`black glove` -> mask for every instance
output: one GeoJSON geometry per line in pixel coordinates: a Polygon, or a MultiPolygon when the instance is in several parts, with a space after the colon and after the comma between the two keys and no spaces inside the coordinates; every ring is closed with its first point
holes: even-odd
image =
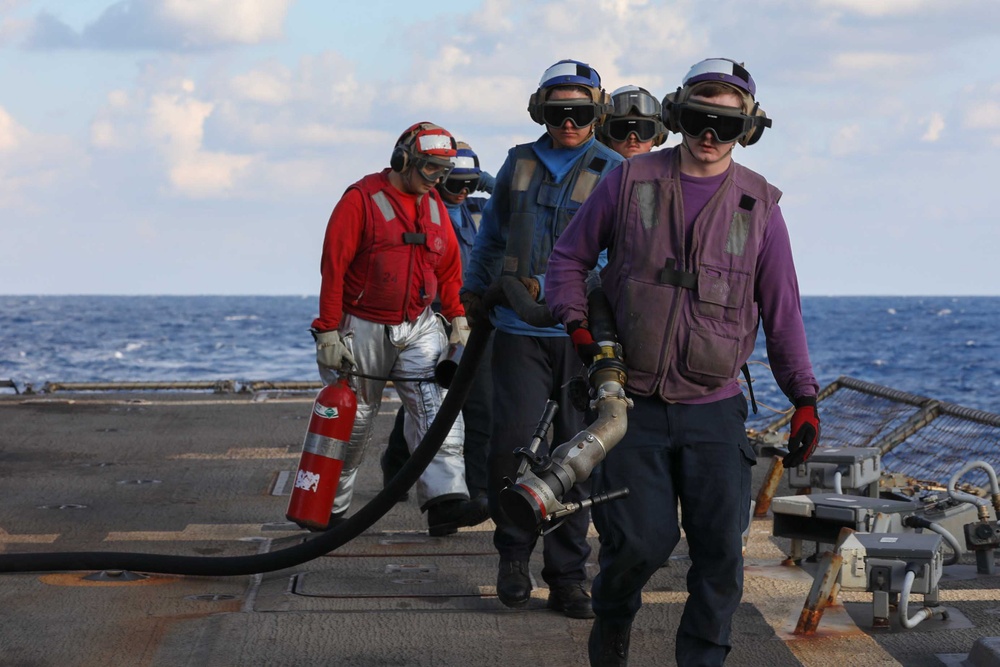
{"type": "Polygon", "coordinates": [[[820,425],[816,405],[816,396],[802,397],[795,400],[795,410],[792,417],[788,445],[789,454],[785,455],[782,461],[785,468],[797,467],[807,461],[814,452],[818,444],[820,433],[820,425]]]}
{"type": "Polygon", "coordinates": [[[488,322],[489,315],[482,301],[481,295],[470,291],[464,291],[460,293],[460,300],[465,311],[465,315],[469,328],[475,327],[479,322],[488,322]]]}

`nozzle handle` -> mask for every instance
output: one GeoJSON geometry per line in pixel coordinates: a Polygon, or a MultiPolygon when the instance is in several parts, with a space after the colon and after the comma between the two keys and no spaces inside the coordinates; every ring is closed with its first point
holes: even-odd
{"type": "Polygon", "coordinates": [[[581,506],[591,506],[627,497],[630,492],[628,487],[623,487],[623,488],[607,492],[607,493],[595,495],[581,502],[581,506]]]}
{"type": "Polygon", "coordinates": [[[568,515],[589,507],[611,501],[623,498],[629,496],[629,490],[627,486],[623,488],[592,496],[577,503],[568,503],[549,514],[548,521],[553,522],[568,515]]]}
{"type": "Polygon", "coordinates": [[[547,401],[541,418],[533,435],[531,447],[533,451],[537,451],[537,447],[546,437],[555,415],[560,405],[554,400],[547,401]]]}
{"type": "Polygon", "coordinates": [[[541,444],[546,438],[555,415],[558,410],[559,406],[556,401],[550,400],[547,401],[540,420],[533,435],[531,442],[526,450],[522,447],[514,451],[515,455],[523,457],[518,469],[515,479],[521,479],[527,471],[529,466],[533,462],[537,464],[537,457],[533,456],[538,450],[541,444]]]}

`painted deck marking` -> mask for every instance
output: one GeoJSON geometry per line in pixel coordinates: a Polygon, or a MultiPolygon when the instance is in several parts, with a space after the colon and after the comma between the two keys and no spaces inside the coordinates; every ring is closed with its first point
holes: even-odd
{"type": "Polygon", "coordinates": [[[46,544],[53,543],[59,536],[59,534],[37,534],[15,535],[7,533],[4,529],[0,528],[0,545],[5,544],[30,543],[46,544]]]}
{"type": "Polygon", "coordinates": [[[297,452],[290,453],[286,448],[244,448],[232,447],[223,454],[197,453],[187,453],[169,457],[169,460],[253,460],[276,459],[298,459],[301,455],[297,452]]]}
{"type": "MultiPolygon", "coordinates": [[[[262,524],[190,524],[181,531],[145,531],[111,532],[104,538],[104,542],[125,541],[210,541],[237,540],[250,536],[264,536],[262,524]]],[[[284,532],[291,533],[300,532],[300,528],[286,531],[268,531],[268,535],[272,536],[277,532],[284,532]]]]}

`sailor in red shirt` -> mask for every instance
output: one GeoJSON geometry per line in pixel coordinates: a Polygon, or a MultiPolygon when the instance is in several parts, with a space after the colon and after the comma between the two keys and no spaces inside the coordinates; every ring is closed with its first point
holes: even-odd
{"type": "MultiPolygon", "coordinates": [[[[441,127],[423,121],[408,128],[396,142],[388,169],[366,176],[348,188],[332,212],[327,228],[322,252],[319,315],[313,322],[320,376],[326,385],[337,381],[339,371],[352,368],[362,375],[377,377],[429,377],[449,340],[442,322],[429,306],[439,295],[442,315],[452,323],[451,342],[467,342],[469,328],[458,295],[462,277],[459,247],[446,210],[434,186],[448,176],[456,150],[455,139],[441,127]]],[[[488,509],[482,500],[470,501],[465,479],[463,453],[463,423],[460,415],[417,484],[420,508],[428,513],[429,534],[439,536],[456,532],[459,526],[475,525],[487,519],[488,509]]],[[[350,375],[350,385],[357,395],[358,409],[333,508],[330,525],[343,519],[351,503],[357,471],[372,435],[373,420],[378,413],[385,381],[350,375]]],[[[394,383],[407,414],[405,434],[410,451],[418,445],[441,406],[444,390],[433,382],[398,382],[394,383]]]]}

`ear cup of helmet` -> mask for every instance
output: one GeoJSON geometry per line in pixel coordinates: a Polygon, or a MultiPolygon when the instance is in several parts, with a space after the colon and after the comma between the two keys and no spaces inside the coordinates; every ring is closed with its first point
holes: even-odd
{"type": "Polygon", "coordinates": [[[602,88],[599,93],[599,100],[595,98],[595,103],[597,107],[596,113],[597,117],[597,126],[602,125],[607,119],[614,109],[612,99],[610,94],[602,88]]]}
{"type": "Polygon", "coordinates": [[[391,154],[390,161],[390,168],[396,172],[401,172],[405,170],[409,163],[410,146],[417,133],[425,123],[421,122],[413,125],[408,128],[399,136],[391,154]]]}
{"type": "Polygon", "coordinates": [[[543,89],[539,89],[530,96],[528,106],[529,115],[532,120],[538,124],[543,125],[544,121],[542,111],[542,103],[544,102],[545,94],[543,89]]]}
{"type": "Polygon", "coordinates": [[[763,110],[756,103],[752,112],[753,125],[751,130],[739,140],[740,145],[746,147],[754,144],[759,141],[766,127],[770,127],[771,121],[763,110]]]}
{"type": "Polygon", "coordinates": [[[402,145],[398,145],[394,147],[390,160],[390,168],[395,172],[402,172],[406,169],[408,162],[408,151],[406,147],[402,145]]]}
{"type": "Polygon", "coordinates": [[[678,88],[675,92],[669,93],[665,96],[661,103],[661,119],[664,125],[669,132],[680,133],[680,128],[676,118],[675,106],[685,101],[686,96],[682,94],[682,89],[678,88]]]}

